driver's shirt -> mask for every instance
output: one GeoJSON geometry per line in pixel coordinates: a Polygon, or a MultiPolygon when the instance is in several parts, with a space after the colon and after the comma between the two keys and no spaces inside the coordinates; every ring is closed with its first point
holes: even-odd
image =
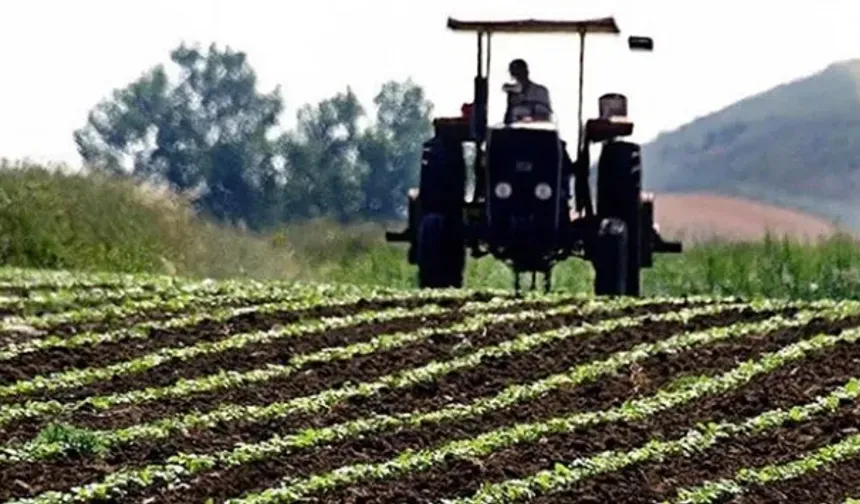
{"type": "Polygon", "coordinates": [[[508,109],[508,122],[512,122],[527,116],[531,116],[536,113],[551,114],[552,110],[548,89],[544,86],[531,81],[526,87],[518,92],[513,92],[509,94],[508,109]]]}

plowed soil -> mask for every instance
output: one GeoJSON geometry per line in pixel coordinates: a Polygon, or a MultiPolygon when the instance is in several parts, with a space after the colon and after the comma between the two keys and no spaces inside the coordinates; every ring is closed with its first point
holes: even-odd
{"type": "MultiPolygon", "coordinates": [[[[507,363],[495,362],[478,368],[489,374],[483,380],[487,388],[473,385],[483,379],[472,379],[469,373],[456,373],[432,384],[439,387],[431,396],[424,387],[390,393],[400,395],[400,401],[396,403],[399,412],[422,411],[443,407],[448,402],[466,403],[470,399],[494,394],[503,384],[526,383],[596,358],[613,347],[611,341],[603,341],[604,348],[599,351],[593,346],[585,346],[582,341],[572,338],[565,341],[568,350],[552,344],[538,352],[522,355],[507,363]],[[557,359],[551,366],[534,364],[547,361],[543,356],[552,354],[578,357],[574,359],[557,359]],[[573,352],[574,344],[580,352],[573,352]]],[[[485,430],[505,426],[508,421],[529,417],[535,409],[547,404],[555,406],[547,411],[534,412],[536,418],[545,418],[579,402],[586,406],[594,388],[571,389],[580,395],[578,401],[543,399],[538,403],[531,402],[472,421],[429,427],[420,431],[403,431],[392,437],[380,436],[373,446],[386,448],[379,453],[365,453],[353,446],[364,441],[347,442],[313,452],[313,461],[306,457],[287,457],[268,462],[264,465],[279,464],[297,474],[309,474],[323,468],[332,469],[346,463],[385,458],[402,449],[431,447],[434,440],[478,434],[485,430]]],[[[164,459],[176,453],[192,450],[196,453],[208,453],[229,448],[237,442],[251,443],[264,441],[272,436],[289,434],[301,428],[330,425],[355,419],[370,413],[395,413],[387,393],[371,401],[359,401],[358,412],[349,408],[332,408],[331,414],[300,417],[290,416],[259,424],[244,424],[240,422],[225,427],[147,443],[135,443],[107,462],[111,464],[136,462],[142,464],[164,459]]],[[[739,310],[723,315],[697,317],[687,324],[652,323],[630,333],[622,332],[614,334],[625,347],[634,346],[644,339],[663,338],[680,331],[766,318],[774,314],[769,312],[751,314],[739,310]]],[[[69,475],[76,484],[88,483],[103,475],[103,466],[79,466],[79,460],[58,463],[38,463],[21,467],[18,478],[31,474],[54,474],[52,478],[45,478],[46,483],[60,489],[69,483],[63,478],[55,475],[69,475]]],[[[601,409],[601,404],[610,405],[622,396],[627,376],[623,373],[620,378],[621,384],[607,383],[607,392],[591,408],[601,409]]],[[[226,488],[242,487],[221,472],[212,474],[213,483],[226,488]]],[[[240,471],[255,473],[257,464],[251,464],[240,471]]],[[[790,339],[791,335],[773,334],[773,340],[790,339]]],[[[725,356],[722,363],[733,362],[734,354],[725,356]]],[[[396,358],[387,365],[393,370],[398,366],[396,358]]],[[[350,375],[360,381],[360,374],[352,371],[350,375]]],[[[806,332],[817,330],[813,323],[806,332]]],[[[179,497],[176,503],[193,496],[179,497]]],[[[437,341],[436,345],[445,346],[445,341],[437,341]]],[[[269,481],[258,477],[257,483],[269,481]]],[[[275,478],[278,473],[268,472],[275,478]]]]}
{"type": "MultiPolygon", "coordinates": [[[[138,504],[220,502],[353,465],[381,463],[421,450],[429,450],[506,429],[623,407],[633,401],[684,388],[690,379],[714,378],[793,344],[823,333],[836,335],[860,325],[860,312],[837,321],[818,318],[792,329],[773,324],[769,329],[641,357],[635,364],[589,378],[577,385],[557,385],[537,397],[516,397],[511,404],[472,414],[470,404],[498,396],[514,385],[524,386],[562,375],[646,343],[657,343],[678,334],[796,315],[797,308],[769,310],[731,309],[677,323],[646,318],[637,326],[605,332],[586,331],[503,356],[482,359],[473,366],[438,373],[420,382],[399,384],[330,404],[318,411],[285,413],[263,420],[241,417],[187,429],[174,429],[165,437],[135,436],[96,452],[70,443],[61,453],[17,461],[0,459],[0,502],[63,491],[105,481],[113,473],[167,464],[176,454],[212,455],[298,433],[391,415],[403,421],[322,441],[317,446],[287,449],[234,466],[221,462],[168,486],[161,479],[128,481],[108,501],[138,504]],[[458,408],[463,412],[456,417],[409,423],[408,416],[458,408]]],[[[450,457],[405,474],[388,474],[376,481],[359,481],[308,497],[307,502],[344,503],[424,503],[471,496],[484,485],[522,478],[607,451],[628,451],[654,440],[674,440],[707,422],[739,422],[770,410],[805,404],[860,375],[860,344],[840,342],[726,390],[647,414],[630,421],[602,421],[501,448],[482,458],[450,457]]],[[[0,400],[0,417],[9,406],[27,407],[27,401],[57,401],[71,405],[87,398],[167,386],[221,372],[242,373],[288,363],[293,357],[369,341],[378,336],[432,327],[446,329],[470,316],[459,308],[467,301],[487,301],[491,296],[479,293],[471,298],[352,303],[344,306],[237,316],[222,322],[209,320],[181,329],[150,331],[146,337],[67,350],[51,349],[25,354],[0,366],[0,385],[69,370],[100,367],[129,361],[164,348],[179,348],[302,321],[437,302],[447,309],[444,314],[356,324],[348,328],[315,332],[123,373],[114,379],[57,390],[48,388],[0,400]]],[[[12,453],[52,424],[93,431],[129,428],[152,422],[168,427],[171,421],[230,405],[269,406],[374,381],[408,370],[443,364],[520,336],[619,318],[666,313],[699,303],[662,303],[583,314],[579,312],[513,322],[492,322],[473,332],[452,331],[365,355],[310,364],[282,378],[106,408],[71,408],[60,416],[37,416],[0,425],[0,453],[12,453]]],[[[723,439],[701,453],[643,462],[614,472],[593,476],[565,489],[535,495],[531,502],[650,503],[673,499],[679,490],[719,478],[732,478],[740,469],[790,461],[856,433],[860,425],[860,402],[841,402],[835,411],[767,430],[723,439]]],[[[860,465],[854,460],[793,480],[750,488],[732,502],[842,502],[847,495],[860,493],[860,465]],[[823,489],[815,482],[828,482],[832,488],[823,489]]],[[[571,302],[534,301],[495,313],[546,309],[571,302]]],[[[109,324],[118,328],[171,313],[142,314],[109,324]]],[[[57,326],[69,335],[78,330],[73,323],[57,326]]]]}
{"type": "MultiPolygon", "coordinates": [[[[848,496],[856,498],[860,493],[860,458],[855,457],[796,478],[769,485],[755,485],[745,489],[745,493],[729,501],[730,504],[810,503],[825,504],[843,504],[848,496]]],[[[846,429],[857,429],[856,423],[846,429]]]]}
{"type": "Polygon", "coordinates": [[[840,230],[835,225],[825,219],[793,210],[742,198],[703,193],[693,193],[673,194],[657,194],[655,205],[655,220],[659,225],[662,234],[673,237],[684,237],[685,241],[709,240],[714,238],[749,241],[760,240],[768,233],[777,236],[788,236],[794,239],[813,241],[831,236],[840,230]]]}
{"type": "MultiPolygon", "coordinates": [[[[644,421],[628,424],[604,424],[574,432],[544,437],[540,443],[517,446],[496,453],[488,460],[454,460],[433,470],[398,479],[394,482],[352,486],[347,490],[330,494],[324,502],[347,502],[360,495],[361,502],[404,502],[416,499],[434,502],[440,499],[468,495],[476,491],[482,483],[526,477],[542,470],[550,469],[558,462],[571,462],[578,457],[593,455],[606,450],[621,450],[637,447],[652,439],[673,439],[682,436],[699,422],[728,420],[754,416],[770,409],[802,403],[811,397],[807,394],[819,387],[819,392],[844,384],[856,371],[860,362],[860,345],[840,345],[805,362],[757,380],[717,401],[703,401],[651,417],[644,421]]],[[[599,497],[595,502],[653,502],[642,497],[640,485],[632,487],[624,480],[624,476],[641,477],[643,468],[638,466],[629,470],[587,480],[580,491],[570,491],[553,498],[555,502],[588,502],[588,498],[599,497]],[[623,500],[626,494],[631,500],[623,500]]],[[[675,466],[670,462],[662,461],[657,468],[661,474],[661,481],[672,481],[665,474],[675,466]]],[[[643,476],[638,481],[651,482],[643,476]]]]}

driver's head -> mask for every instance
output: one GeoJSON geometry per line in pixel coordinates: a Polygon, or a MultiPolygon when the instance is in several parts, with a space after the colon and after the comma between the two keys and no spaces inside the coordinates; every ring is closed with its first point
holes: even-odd
{"type": "Polygon", "coordinates": [[[522,83],[528,82],[529,73],[528,66],[526,62],[522,59],[514,59],[509,65],[509,72],[512,78],[522,83]]]}

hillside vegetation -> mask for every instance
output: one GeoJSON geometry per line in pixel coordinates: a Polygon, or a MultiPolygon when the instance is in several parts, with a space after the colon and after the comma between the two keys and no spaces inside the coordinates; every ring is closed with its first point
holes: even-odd
{"type": "Polygon", "coordinates": [[[860,83],[860,59],[834,64],[813,75],[784,84],[741,101],[660,136],[644,148],[646,161],[645,184],[649,189],[660,192],[705,191],[745,197],[814,213],[853,229],[860,230],[860,83]]]}
{"type": "Polygon", "coordinates": [[[278,249],[267,240],[246,232],[211,223],[195,215],[185,200],[167,191],[110,176],[74,174],[27,164],[3,162],[0,166],[0,262],[6,266],[134,272],[150,272],[198,276],[224,277],[237,275],[266,278],[296,277],[301,267],[282,249],[278,249]]]}
{"type": "MultiPolygon", "coordinates": [[[[147,186],[134,186],[130,181],[102,175],[68,174],[34,166],[5,164],[0,171],[0,264],[19,267],[130,272],[165,273],[191,277],[277,279],[333,282],[410,288],[415,286],[415,268],[407,263],[403,246],[384,243],[384,223],[359,223],[346,226],[330,219],[317,219],[289,224],[264,234],[213,223],[193,213],[191,205],[179,196],[147,186]]],[[[860,250],[854,240],[837,235],[824,241],[801,243],[770,236],[761,242],[743,243],[708,241],[691,246],[682,256],[659,256],[654,269],[644,272],[643,289],[649,295],[719,294],[809,298],[830,297],[860,297],[860,250]]],[[[491,258],[469,261],[466,282],[469,287],[512,288],[511,274],[505,265],[491,258]]],[[[591,264],[573,259],[555,268],[556,289],[573,292],[592,292],[591,264]]]]}

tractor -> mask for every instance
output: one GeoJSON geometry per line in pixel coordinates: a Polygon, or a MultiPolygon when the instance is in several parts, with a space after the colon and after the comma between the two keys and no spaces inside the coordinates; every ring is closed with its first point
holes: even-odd
{"type": "MultiPolygon", "coordinates": [[[[477,34],[477,62],[473,102],[464,104],[460,117],[438,117],[433,120],[434,136],[423,144],[419,187],[408,190],[406,210],[409,224],[403,232],[386,232],[386,241],[408,243],[408,262],[417,266],[419,288],[462,288],[467,249],[475,259],[489,254],[513,268],[515,292],[520,293],[521,275],[530,273],[534,290],[538,272],[544,277],[544,290],[550,292],[553,266],[573,256],[592,262],[594,270],[594,293],[601,296],[640,296],[641,270],[652,266],[654,253],[681,253],[683,244],[663,240],[654,223],[654,198],[642,191],[641,145],[623,140],[633,133],[633,123],[627,119],[627,99],[619,93],[606,93],[599,98],[599,117],[583,122],[583,85],[585,36],[596,34],[620,35],[614,17],[576,21],[540,20],[486,21],[465,21],[448,18],[448,29],[477,34]],[[540,33],[579,35],[579,83],[577,160],[570,159],[553,117],[527,117],[500,125],[488,125],[489,66],[493,33],[540,33]],[[600,155],[597,163],[596,204],[592,201],[590,145],[600,144],[600,155]],[[466,185],[470,174],[472,188],[466,185]]],[[[629,50],[654,50],[651,37],[629,36],[627,43],[629,50]]]]}

